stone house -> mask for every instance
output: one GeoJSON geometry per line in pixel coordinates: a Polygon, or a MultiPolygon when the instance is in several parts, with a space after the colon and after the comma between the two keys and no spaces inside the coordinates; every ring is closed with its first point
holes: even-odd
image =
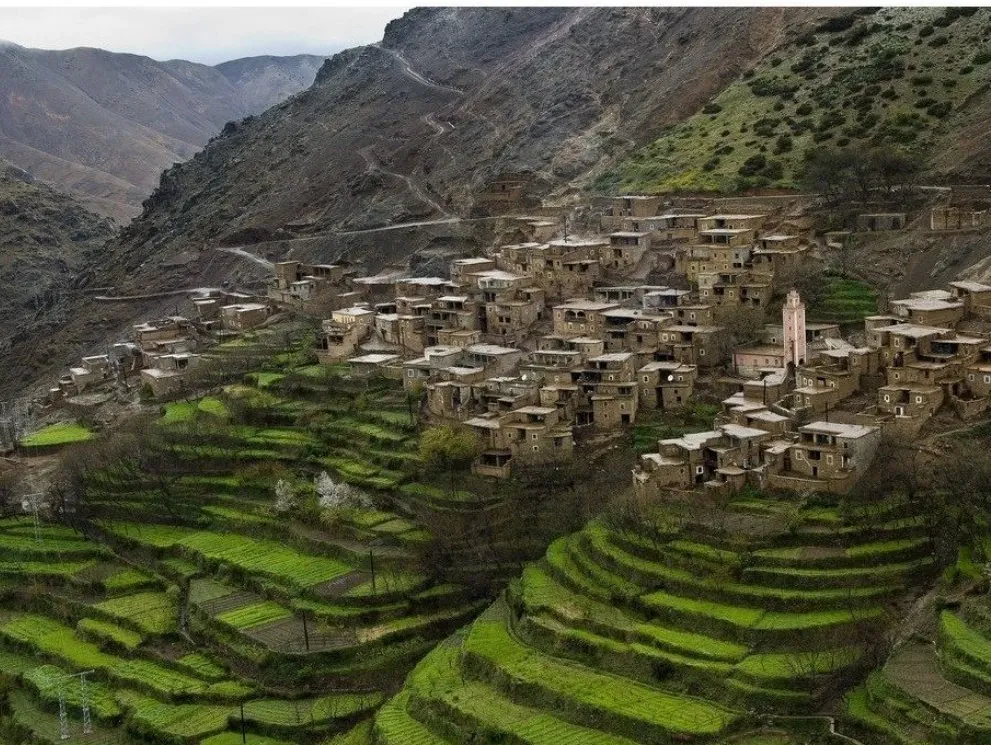
{"type": "Polygon", "coordinates": [[[262,303],[240,303],[223,306],[220,310],[220,316],[223,328],[229,331],[246,331],[258,327],[267,320],[269,313],[269,307],[262,303]]]}
{"type": "Polygon", "coordinates": [[[645,409],[668,410],[684,408],[692,394],[698,370],[697,366],[671,361],[652,361],[641,367],[636,371],[640,407],[645,409]]]}
{"type": "Polygon", "coordinates": [[[200,355],[189,353],[174,353],[160,355],[154,358],[150,365],[140,371],[141,383],[149,389],[153,397],[157,398],[180,391],[185,385],[187,374],[198,366],[201,361],[200,355]]]}
{"type": "Polygon", "coordinates": [[[767,278],[744,270],[699,273],[698,278],[699,294],[703,303],[713,305],[717,319],[721,313],[729,313],[738,308],[760,308],[768,306],[772,293],[772,288],[767,278]]]}
{"type": "Polygon", "coordinates": [[[581,336],[600,337],[603,331],[604,323],[602,312],[620,307],[618,303],[596,301],[576,299],[554,306],[552,311],[554,334],[563,337],[581,336]]]}
{"type": "Polygon", "coordinates": [[[874,213],[859,215],[856,220],[856,229],[860,232],[875,232],[884,231],[901,230],[905,228],[907,221],[907,217],[905,213],[874,213]]]}
{"type": "Polygon", "coordinates": [[[976,282],[966,281],[956,281],[949,283],[949,290],[953,299],[962,302],[967,316],[975,315],[986,320],[991,319],[991,286],[976,282]]]}
{"type": "Polygon", "coordinates": [[[763,226],[767,215],[755,214],[718,214],[698,219],[698,225],[699,231],[712,230],[742,230],[759,231],[763,226]]]}
{"type": "Polygon", "coordinates": [[[763,430],[732,424],[724,424],[711,431],[688,434],[678,438],[659,440],[657,452],[642,455],[633,473],[634,490],[639,498],[654,500],[661,498],[665,489],[688,490],[704,486],[711,489],[737,491],[747,483],[749,473],[762,464],[761,444],[771,440],[773,435],[763,430]]]}
{"type": "Polygon", "coordinates": [[[449,265],[450,269],[451,281],[456,284],[461,285],[473,284],[477,278],[475,275],[479,273],[496,269],[496,260],[486,257],[470,257],[452,260],[449,265]]]}
{"type": "Polygon", "coordinates": [[[654,196],[637,196],[632,195],[616,197],[611,199],[600,220],[602,230],[622,230],[630,219],[647,218],[657,216],[663,201],[662,197],[654,196]]]}
{"type": "Polygon", "coordinates": [[[609,234],[609,246],[600,246],[598,254],[599,263],[605,272],[613,272],[622,273],[637,266],[650,248],[651,233],[627,231],[620,231],[609,234]]]}
{"type": "Polygon", "coordinates": [[[571,427],[559,421],[559,410],[553,407],[525,406],[501,415],[492,413],[471,418],[464,423],[477,434],[481,453],[472,465],[472,470],[475,474],[500,478],[508,478],[514,465],[540,465],[571,460],[574,453],[574,442],[571,427]]]}
{"type": "Polygon", "coordinates": [[[770,470],[769,484],[785,488],[805,488],[836,493],[846,493],[852,488],[859,476],[871,463],[880,441],[881,431],[876,427],[818,421],[798,428],[798,441],[792,444],[770,470]]]}
{"type": "Polygon", "coordinates": [[[721,364],[724,359],[722,347],[724,329],[718,326],[671,325],[662,329],[656,357],[659,359],[676,361],[704,367],[711,367],[721,364]]]}

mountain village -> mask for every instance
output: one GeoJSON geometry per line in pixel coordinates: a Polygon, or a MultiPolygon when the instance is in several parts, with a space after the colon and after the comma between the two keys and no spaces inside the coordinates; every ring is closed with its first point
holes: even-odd
{"type": "MultiPolygon", "coordinates": [[[[132,338],[113,345],[106,353],[85,357],[49,391],[48,406],[106,400],[91,394],[136,380],[149,398],[163,400],[183,395],[189,375],[209,354],[209,345],[267,325],[279,312],[326,313],[314,340],[319,363],[346,368],[350,376],[394,378],[419,400],[424,420],[459,424],[475,434],[479,451],[471,470],[480,475],[506,479],[516,466],[550,466],[573,460],[585,447],[603,447],[651,411],[673,412],[691,406],[699,390],[722,401],[710,430],[661,440],[633,466],[632,483],[638,496],[738,493],[745,485],[806,492],[847,493],[870,464],[883,437],[913,439],[939,410],[968,421],[983,414],[991,401],[991,286],[968,280],[880,302],[860,326],[810,322],[801,294],[787,283],[807,266],[828,264],[852,237],[850,231],[815,235],[808,217],[775,208],[774,198],[750,200],[753,214],[719,213],[703,202],[686,209],[652,196],[623,196],[600,205],[598,232],[569,236],[566,217],[506,216],[520,241],[450,260],[447,276],[418,276],[403,266],[364,276],[350,264],[274,263],[266,296],[206,290],[191,299],[192,312],[135,325],[132,338]],[[730,328],[745,315],[761,321],[744,344],[730,328]],[[646,278],[660,269],[678,286],[646,284],[646,278]]],[[[943,204],[913,218],[927,220],[931,231],[979,229],[987,213],[943,204]]],[[[905,229],[906,214],[860,215],[856,225],[862,233],[905,229]]],[[[511,205],[519,195],[512,192],[502,200],[511,205]]]]}

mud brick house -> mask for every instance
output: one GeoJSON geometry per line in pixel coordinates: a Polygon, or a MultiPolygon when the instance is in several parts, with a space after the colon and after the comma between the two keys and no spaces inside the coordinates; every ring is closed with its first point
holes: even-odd
{"type": "Polygon", "coordinates": [[[609,246],[600,246],[598,254],[599,262],[605,272],[623,273],[638,266],[650,248],[652,234],[647,232],[620,231],[609,234],[609,246]]]}
{"type": "Polygon", "coordinates": [[[698,371],[697,366],[671,361],[652,361],[642,366],[636,371],[639,396],[639,406],[644,409],[669,410],[680,409],[686,406],[692,394],[698,371]]]}
{"type": "Polygon", "coordinates": [[[472,465],[473,472],[480,475],[504,478],[509,476],[514,465],[540,465],[571,460],[574,454],[574,442],[571,426],[559,421],[560,411],[555,407],[525,406],[501,415],[489,413],[469,419],[464,423],[476,433],[482,452],[472,465]]]}
{"type": "Polygon", "coordinates": [[[153,397],[158,398],[180,391],[185,385],[187,374],[198,366],[202,359],[200,355],[188,353],[161,354],[154,358],[149,366],[142,369],[140,373],[142,385],[147,387],[153,397]]]}
{"type": "Polygon", "coordinates": [[[769,465],[769,483],[773,486],[796,489],[806,488],[837,493],[845,493],[849,491],[863,472],[872,462],[881,438],[881,430],[876,427],[818,421],[798,428],[798,440],[769,465]]]}
{"type": "Polygon", "coordinates": [[[258,327],[267,320],[269,313],[268,305],[261,303],[241,303],[223,306],[220,310],[220,316],[223,328],[230,331],[245,331],[258,327]]]}
{"type": "Polygon", "coordinates": [[[872,232],[901,230],[905,228],[907,221],[907,217],[905,213],[874,213],[859,215],[856,220],[856,229],[860,232],[872,232]]]}
{"type": "Polygon", "coordinates": [[[601,337],[605,323],[601,312],[621,307],[618,303],[575,299],[553,307],[553,328],[554,334],[563,337],[580,336],[601,337]]]}

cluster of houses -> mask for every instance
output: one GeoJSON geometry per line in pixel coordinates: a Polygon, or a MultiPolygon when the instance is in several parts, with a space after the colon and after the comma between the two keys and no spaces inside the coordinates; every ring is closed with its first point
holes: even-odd
{"type": "MultiPolygon", "coordinates": [[[[660,197],[624,196],[609,201],[595,235],[560,237],[558,221],[539,217],[517,218],[516,241],[451,261],[446,276],[416,276],[404,267],[365,276],[348,264],[276,263],[266,298],[211,292],[194,299],[194,318],[175,316],[136,325],[131,339],[114,345],[105,354],[84,358],[50,393],[56,400],[136,374],[155,397],[176,392],[200,360],[202,339],[215,340],[261,326],[275,308],[299,308],[323,318],[313,350],[321,363],[346,367],[351,375],[392,377],[420,396],[424,415],[433,422],[459,422],[477,435],[480,449],[472,470],[483,475],[506,478],[515,468],[571,461],[586,435],[608,437],[635,423],[644,412],[686,408],[698,387],[725,397],[711,430],[658,441],[656,451],[642,455],[633,472],[634,489],[646,498],[679,491],[735,492],[748,484],[809,491],[847,492],[871,461],[885,431],[914,435],[945,405],[966,419],[985,411],[991,398],[991,286],[963,281],[887,303],[883,313],[866,317],[864,330],[847,336],[837,324],[807,322],[803,301],[788,280],[820,252],[802,218],[771,220],[767,215],[669,208],[660,197]],[[764,324],[758,343],[734,347],[726,327],[743,312],[781,320],[764,324]],[[670,277],[668,284],[650,284],[650,276],[670,277]]],[[[957,229],[983,220],[983,214],[942,208],[931,215],[932,229],[957,229]]],[[[861,231],[904,228],[905,215],[865,215],[861,231]]],[[[509,199],[515,193],[507,186],[492,197],[509,199]]]]}
{"type": "Polygon", "coordinates": [[[196,314],[194,318],[177,315],[145,321],[134,326],[130,339],[111,344],[105,353],[82,357],[79,364],[71,367],[48,392],[48,403],[71,401],[83,395],[116,386],[127,388],[135,377],[150,396],[157,398],[172,394],[182,389],[190,372],[201,362],[204,343],[213,343],[260,326],[270,315],[271,307],[267,300],[219,290],[203,290],[192,301],[196,314]]]}

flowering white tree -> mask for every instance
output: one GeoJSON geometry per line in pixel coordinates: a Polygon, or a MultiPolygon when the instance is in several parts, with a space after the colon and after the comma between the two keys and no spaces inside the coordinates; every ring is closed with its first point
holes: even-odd
{"type": "Polygon", "coordinates": [[[332,509],[349,507],[354,508],[368,508],[373,505],[367,495],[354,487],[344,482],[335,482],[327,472],[322,472],[314,479],[314,487],[319,499],[319,506],[323,509],[332,509]]]}
{"type": "Polygon", "coordinates": [[[291,511],[297,507],[298,503],[296,491],[290,482],[284,479],[280,479],[276,482],[275,489],[275,500],[273,508],[276,513],[283,514],[291,511]]]}

